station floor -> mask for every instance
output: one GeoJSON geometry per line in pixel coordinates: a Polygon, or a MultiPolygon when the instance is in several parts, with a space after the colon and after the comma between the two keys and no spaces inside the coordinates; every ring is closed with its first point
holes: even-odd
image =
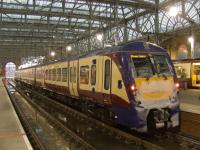
{"type": "Polygon", "coordinates": [[[180,90],[179,92],[180,106],[180,107],[182,111],[190,112],[200,114],[200,89],[188,89],[184,90],[180,90]]]}
{"type": "Polygon", "coordinates": [[[29,142],[25,132],[21,124],[13,107],[9,97],[6,90],[4,86],[1,77],[0,80],[0,121],[0,150],[32,150],[32,148],[29,142]]]}

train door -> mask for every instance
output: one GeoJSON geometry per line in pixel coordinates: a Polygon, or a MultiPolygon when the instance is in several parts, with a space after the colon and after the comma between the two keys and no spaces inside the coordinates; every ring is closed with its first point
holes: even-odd
{"type": "Polygon", "coordinates": [[[111,83],[112,69],[111,65],[112,67],[112,62],[110,58],[106,56],[103,56],[102,75],[103,79],[102,77],[103,81],[102,79],[103,83],[102,87],[103,99],[104,103],[106,103],[110,104],[111,102],[111,83]]]}
{"type": "Polygon", "coordinates": [[[69,64],[69,87],[70,95],[74,96],[78,96],[77,84],[78,80],[77,82],[78,70],[78,62],[77,60],[75,61],[70,61],[69,64]]]}

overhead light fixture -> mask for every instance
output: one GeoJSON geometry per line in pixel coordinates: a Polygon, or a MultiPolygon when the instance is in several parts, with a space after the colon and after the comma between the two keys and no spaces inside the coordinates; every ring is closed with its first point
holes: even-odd
{"type": "Polygon", "coordinates": [[[34,59],[34,63],[35,63],[39,60],[36,59],[34,59]]]}
{"type": "Polygon", "coordinates": [[[108,47],[112,47],[112,44],[108,43],[104,43],[106,44],[103,46],[108,47]]]}
{"type": "Polygon", "coordinates": [[[168,12],[170,16],[176,16],[178,14],[178,10],[177,7],[173,7],[175,6],[171,7],[170,8],[168,12]]]}
{"type": "Polygon", "coordinates": [[[68,46],[66,47],[67,51],[71,51],[72,49],[72,47],[70,46],[68,46]]]}
{"type": "Polygon", "coordinates": [[[103,39],[103,34],[100,33],[96,34],[96,36],[97,40],[102,41],[103,39]]]}
{"type": "Polygon", "coordinates": [[[53,57],[55,56],[55,52],[53,50],[51,53],[52,58],[53,57]]]}
{"type": "Polygon", "coordinates": [[[190,41],[191,51],[191,57],[193,60],[194,56],[194,36],[193,38],[192,36],[188,38],[189,43],[190,41]]]}
{"type": "Polygon", "coordinates": [[[194,38],[192,36],[188,38],[188,40],[191,44],[192,43],[194,42],[194,38]]]}

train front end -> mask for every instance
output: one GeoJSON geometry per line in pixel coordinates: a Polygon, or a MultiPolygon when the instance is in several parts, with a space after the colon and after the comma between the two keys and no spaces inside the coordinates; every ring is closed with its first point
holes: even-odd
{"type": "Polygon", "coordinates": [[[131,67],[133,78],[134,78],[134,82],[132,86],[133,91],[132,95],[133,95],[136,106],[136,110],[140,121],[144,122],[144,126],[139,130],[146,130],[151,131],[160,128],[164,128],[175,127],[179,125],[179,101],[177,95],[178,87],[179,85],[175,81],[173,68],[169,58],[165,54],[149,53],[147,54],[134,54],[130,56],[131,60],[132,68],[131,67]]]}
{"type": "Polygon", "coordinates": [[[166,129],[180,126],[179,125],[179,100],[177,94],[179,85],[176,81],[176,76],[172,62],[166,51],[163,49],[159,50],[156,46],[156,50],[154,50],[155,46],[152,46],[150,49],[144,50],[128,52],[127,55],[128,68],[124,68],[125,72],[124,78],[126,82],[127,88],[127,93],[129,96],[130,104],[130,108],[124,111],[129,111],[129,113],[126,113],[129,119],[129,125],[131,128],[140,132],[149,132],[154,131],[158,129],[166,129]]]}

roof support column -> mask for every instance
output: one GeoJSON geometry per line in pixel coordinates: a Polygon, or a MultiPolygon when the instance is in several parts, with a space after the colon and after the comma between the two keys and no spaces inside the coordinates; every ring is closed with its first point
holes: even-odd
{"type": "Polygon", "coordinates": [[[118,0],[116,0],[115,4],[114,5],[114,13],[113,11],[114,15],[114,20],[115,24],[114,22],[116,29],[116,30],[114,34],[114,42],[116,46],[118,44],[119,32],[118,19],[118,0]]]}
{"type": "Polygon", "coordinates": [[[91,51],[92,50],[91,43],[91,28],[92,24],[91,21],[92,17],[91,19],[92,15],[92,3],[90,0],[88,4],[89,4],[89,31],[88,44],[88,51],[91,51]]]}
{"type": "Polygon", "coordinates": [[[156,7],[155,12],[155,23],[154,21],[155,25],[155,41],[158,45],[159,41],[159,35],[160,31],[159,26],[160,26],[159,19],[159,9],[158,11],[159,5],[159,0],[155,0],[156,7]]]}
{"type": "Polygon", "coordinates": [[[2,23],[2,19],[3,15],[2,17],[3,12],[2,14],[3,10],[2,12],[3,6],[3,0],[1,0],[1,25],[2,23]]]}
{"type": "Polygon", "coordinates": [[[127,25],[127,21],[125,21],[124,26],[124,32],[123,41],[124,43],[128,42],[128,36],[127,25]]]}

